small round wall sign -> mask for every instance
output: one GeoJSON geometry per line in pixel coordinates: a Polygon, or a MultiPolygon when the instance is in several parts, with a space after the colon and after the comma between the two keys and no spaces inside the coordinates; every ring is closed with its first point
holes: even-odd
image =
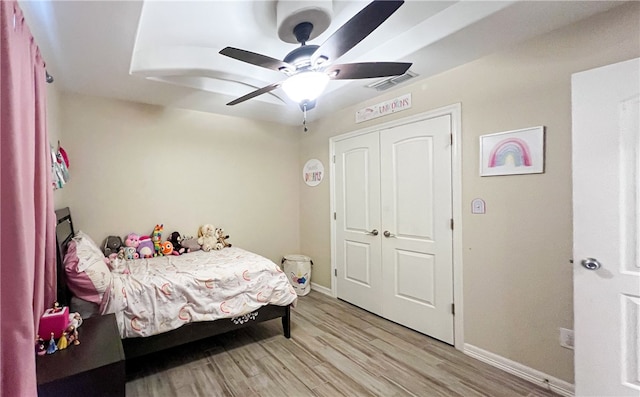
{"type": "Polygon", "coordinates": [[[306,162],[303,168],[303,179],[305,183],[309,186],[316,186],[321,183],[324,175],[324,167],[321,161],[317,159],[311,159],[306,162]]]}

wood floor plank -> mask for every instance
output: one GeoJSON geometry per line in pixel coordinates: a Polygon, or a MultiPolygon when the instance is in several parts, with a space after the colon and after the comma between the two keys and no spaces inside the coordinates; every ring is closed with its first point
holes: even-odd
{"type": "Polygon", "coordinates": [[[297,380],[308,388],[313,389],[327,382],[326,380],[317,375],[313,369],[307,365],[287,349],[284,345],[292,345],[290,341],[275,340],[265,344],[264,346],[271,356],[276,358],[286,369],[288,373],[292,374],[297,380]]]}
{"type": "MultiPolygon", "coordinates": [[[[267,356],[260,360],[259,363],[263,368],[264,376],[268,377],[274,385],[269,391],[269,395],[276,397],[287,396],[296,396],[303,397],[308,396],[313,397],[313,391],[297,377],[297,371],[288,370],[279,360],[271,356],[267,356]]],[[[265,395],[266,391],[263,389],[258,393],[261,395],[265,395]]]]}
{"type": "Polygon", "coordinates": [[[280,320],[272,320],[143,358],[127,363],[127,378],[126,393],[128,397],[213,396],[238,397],[305,396],[326,397],[357,396],[512,397],[552,397],[556,394],[466,355],[449,345],[374,315],[348,303],[312,291],[309,295],[299,298],[296,307],[292,310],[291,339],[283,338],[280,320]]]}

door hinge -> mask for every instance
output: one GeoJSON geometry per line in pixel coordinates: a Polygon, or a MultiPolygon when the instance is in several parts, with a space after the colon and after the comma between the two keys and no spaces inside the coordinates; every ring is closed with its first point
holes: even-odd
{"type": "Polygon", "coordinates": [[[452,231],[454,228],[454,221],[451,217],[450,222],[450,227],[452,231]]]}
{"type": "Polygon", "coordinates": [[[451,312],[454,316],[455,314],[455,303],[452,303],[451,306],[451,312]]]}
{"type": "Polygon", "coordinates": [[[453,134],[450,134],[450,144],[453,145],[453,134]]]}
{"type": "Polygon", "coordinates": [[[338,268],[334,269],[334,276],[338,277],[337,276],[337,269],[338,268]]]}
{"type": "Polygon", "coordinates": [[[335,154],[334,156],[333,154],[333,162],[335,165],[336,158],[335,154]]]}
{"type": "Polygon", "coordinates": [[[336,220],[337,218],[336,212],[334,212],[333,215],[333,219],[336,220]]]}

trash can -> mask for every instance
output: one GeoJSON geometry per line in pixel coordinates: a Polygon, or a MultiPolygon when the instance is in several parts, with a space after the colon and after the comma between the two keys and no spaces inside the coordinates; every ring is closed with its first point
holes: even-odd
{"type": "Polygon", "coordinates": [[[311,267],[313,264],[312,260],[308,256],[296,254],[291,254],[283,257],[281,263],[283,266],[283,270],[297,294],[299,296],[307,295],[310,291],[311,267]]]}

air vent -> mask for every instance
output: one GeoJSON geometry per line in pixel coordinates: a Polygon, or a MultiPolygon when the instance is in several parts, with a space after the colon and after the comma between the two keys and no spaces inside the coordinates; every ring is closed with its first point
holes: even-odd
{"type": "Polygon", "coordinates": [[[402,75],[389,77],[379,81],[373,83],[366,86],[368,88],[372,88],[378,91],[382,91],[386,90],[417,76],[419,75],[411,71],[407,71],[406,73],[402,75]]]}

